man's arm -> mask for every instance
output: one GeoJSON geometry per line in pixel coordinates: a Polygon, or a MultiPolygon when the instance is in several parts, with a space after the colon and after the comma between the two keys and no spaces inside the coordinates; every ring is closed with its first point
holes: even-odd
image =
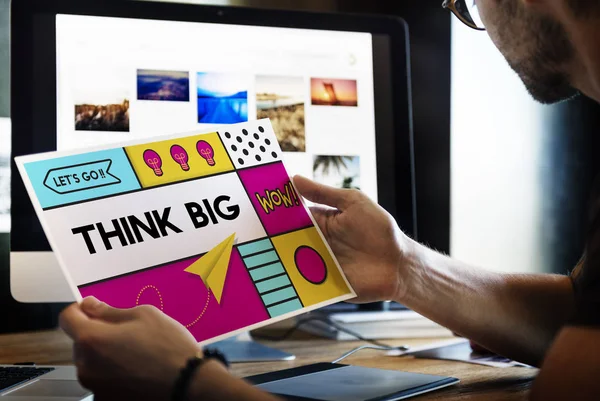
{"type": "Polygon", "coordinates": [[[433,320],[499,354],[534,365],[539,365],[558,331],[573,313],[575,302],[571,280],[567,276],[543,274],[504,274],[491,272],[469,266],[433,251],[418,244],[413,244],[413,253],[408,264],[398,268],[405,271],[402,276],[406,282],[403,294],[399,294],[398,301],[433,320]]]}
{"type": "Polygon", "coordinates": [[[542,400],[546,401],[561,400],[597,400],[600,396],[600,363],[600,327],[565,327],[560,331],[550,349],[543,363],[542,368],[534,384],[530,400],[535,401],[542,400]]]}
{"type": "Polygon", "coordinates": [[[393,299],[460,334],[502,355],[535,365],[539,364],[557,331],[571,315],[574,308],[574,294],[569,277],[553,275],[511,275],[494,273],[472,267],[451,259],[413,241],[401,232],[393,218],[374,202],[358,191],[331,188],[301,177],[295,177],[294,182],[301,195],[314,202],[335,208],[312,207],[315,218],[358,296],[355,302],[370,302],[380,300],[393,299]]]}

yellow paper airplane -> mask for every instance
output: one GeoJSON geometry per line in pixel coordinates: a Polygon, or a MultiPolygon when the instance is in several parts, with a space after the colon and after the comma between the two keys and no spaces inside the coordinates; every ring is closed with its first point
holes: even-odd
{"type": "Polygon", "coordinates": [[[187,272],[200,276],[208,289],[211,289],[218,303],[220,303],[227,273],[232,249],[235,238],[235,233],[234,233],[184,270],[187,272]]]}

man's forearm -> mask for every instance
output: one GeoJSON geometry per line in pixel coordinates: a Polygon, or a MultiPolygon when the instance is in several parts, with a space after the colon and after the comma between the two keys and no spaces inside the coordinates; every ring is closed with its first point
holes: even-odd
{"type": "Polygon", "coordinates": [[[477,269],[415,244],[415,252],[404,275],[406,279],[406,293],[400,295],[400,302],[431,319],[499,354],[534,365],[539,364],[557,332],[574,310],[573,288],[567,276],[534,274],[503,274],[477,269]]]}

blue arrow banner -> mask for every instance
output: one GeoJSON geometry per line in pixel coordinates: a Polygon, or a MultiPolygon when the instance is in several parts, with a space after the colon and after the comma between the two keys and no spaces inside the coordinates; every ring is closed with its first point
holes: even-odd
{"type": "Polygon", "coordinates": [[[139,182],[123,149],[123,148],[112,149],[55,158],[26,163],[24,165],[38,199],[43,209],[57,207],[113,195],[140,189],[139,182]]]}
{"type": "Polygon", "coordinates": [[[59,194],[64,194],[91,189],[120,183],[122,181],[110,172],[110,168],[112,164],[112,160],[109,159],[86,163],[49,170],[44,181],[44,186],[59,194]]]}

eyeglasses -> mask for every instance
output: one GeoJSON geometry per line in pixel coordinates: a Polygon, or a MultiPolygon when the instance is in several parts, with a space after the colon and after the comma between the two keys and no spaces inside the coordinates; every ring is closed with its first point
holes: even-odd
{"type": "Polygon", "coordinates": [[[480,17],[475,0],[444,0],[442,7],[449,10],[465,24],[474,29],[482,31],[485,29],[480,17]]]}

